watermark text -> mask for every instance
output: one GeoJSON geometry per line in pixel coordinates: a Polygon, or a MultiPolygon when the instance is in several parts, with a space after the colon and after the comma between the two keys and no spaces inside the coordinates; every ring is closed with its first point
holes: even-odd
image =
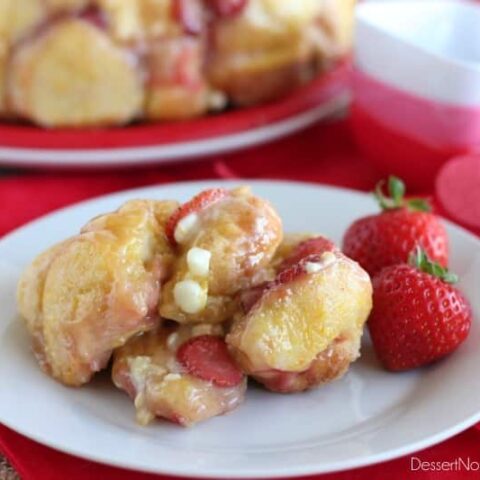
{"type": "Polygon", "coordinates": [[[480,472],[480,462],[476,460],[472,460],[470,457],[465,458],[459,457],[450,461],[424,461],[417,457],[410,457],[410,469],[412,472],[419,471],[443,472],[452,471],[467,471],[480,472]]]}

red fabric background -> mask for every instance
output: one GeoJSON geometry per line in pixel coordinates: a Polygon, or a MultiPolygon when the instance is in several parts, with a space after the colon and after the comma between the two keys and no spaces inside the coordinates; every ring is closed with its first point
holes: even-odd
{"type": "MultiPolygon", "coordinates": [[[[369,191],[384,174],[371,166],[361,157],[352,141],[348,122],[342,121],[327,125],[317,126],[288,139],[256,149],[201,162],[189,163],[146,169],[140,168],[114,172],[45,173],[5,171],[4,177],[0,179],[0,237],[28,221],[53,210],[94,196],[124,189],[160,183],[211,178],[271,178],[308,181],[335,185],[369,191]]],[[[95,464],[65,455],[37,444],[0,425],[0,448],[16,468],[24,480],[84,480],[88,479],[117,480],[149,480],[166,478],[127,472],[95,464]]],[[[327,480],[374,480],[414,478],[420,480],[471,478],[480,478],[480,472],[450,471],[437,472],[427,471],[410,472],[410,456],[376,466],[331,475],[312,477],[327,480]]],[[[415,455],[423,461],[452,461],[461,456],[462,460],[480,461],[480,431],[473,428],[447,441],[415,455]]]]}

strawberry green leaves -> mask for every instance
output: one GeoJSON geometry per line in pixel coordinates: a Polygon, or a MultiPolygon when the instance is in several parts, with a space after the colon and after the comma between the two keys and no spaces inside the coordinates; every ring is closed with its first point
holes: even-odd
{"type": "Polygon", "coordinates": [[[444,282],[450,284],[454,284],[458,282],[458,276],[450,271],[446,268],[442,267],[439,263],[432,261],[430,259],[426,253],[422,248],[418,246],[410,255],[409,260],[409,264],[423,272],[427,273],[440,279],[444,282]]]}
{"type": "Polygon", "coordinates": [[[431,208],[427,200],[420,198],[405,199],[406,188],[404,183],[400,178],[393,176],[388,177],[387,194],[386,196],[384,192],[385,183],[384,179],[378,183],[374,192],[374,195],[382,210],[392,210],[400,208],[408,208],[409,210],[418,211],[429,212],[431,208]]]}

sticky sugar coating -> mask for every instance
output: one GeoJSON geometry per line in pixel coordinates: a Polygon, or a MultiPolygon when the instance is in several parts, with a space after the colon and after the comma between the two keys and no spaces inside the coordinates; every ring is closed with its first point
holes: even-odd
{"type": "Polygon", "coordinates": [[[246,389],[246,377],[235,365],[230,357],[223,339],[223,328],[218,325],[177,326],[172,324],[163,326],[156,330],[131,340],[126,345],[115,352],[112,375],[116,387],[126,391],[133,400],[136,408],[137,420],[141,425],[147,425],[156,417],[165,419],[184,426],[190,426],[236,409],[243,402],[246,389]]]}
{"type": "Polygon", "coordinates": [[[13,118],[27,120],[44,127],[57,128],[80,128],[102,126],[119,126],[139,120],[166,121],[194,118],[236,106],[257,104],[282,97],[333,67],[352,46],[353,0],[122,0],[1,0],[0,5],[0,115],[7,119],[13,118]]]}
{"type": "MultiPolygon", "coordinates": [[[[204,205],[200,198],[199,205],[203,205],[199,210],[188,211],[188,215],[179,219],[175,226],[174,237],[182,242],[176,246],[178,254],[173,276],[165,285],[159,311],[162,317],[182,323],[221,323],[230,318],[236,309],[234,296],[240,290],[259,283],[283,236],[281,221],[274,209],[268,202],[255,196],[246,187],[227,192],[212,204],[204,205]],[[195,249],[208,256],[208,275],[199,275],[188,261],[195,249]],[[192,303],[188,305],[188,296],[184,291],[189,289],[191,293],[192,303]]],[[[195,205],[197,200],[191,200],[195,205]]]]}
{"type": "Polygon", "coordinates": [[[214,53],[208,68],[209,79],[214,87],[226,93],[236,105],[249,105],[278,98],[294,88],[307,82],[317,74],[319,66],[325,64],[328,60],[342,55],[347,49],[347,45],[351,43],[351,20],[354,4],[353,0],[281,0],[256,0],[247,2],[245,7],[237,16],[221,19],[212,26],[212,33],[214,53]]]}
{"type": "Polygon", "coordinates": [[[7,95],[11,109],[24,118],[28,118],[45,127],[123,124],[131,121],[141,115],[144,99],[144,93],[141,76],[136,65],[136,59],[127,51],[115,45],[105,33],[87,21],[73,18],[60,21],[33,38],[21,44],[14,52],[10,61],[7,83],[7,95]]]}
{"type": "Polygon", "coordinates": [[[363,328],[372,307],[372,289],[369,276],[356,264],[337,250],[311,254],[284,270],[279,271],[275,280],[256,290],[243,304],[244,311],[237,314],[227,339],[232,353],[244,371],[271,390],[286,393],[309,389],[338,378],[346,372],[349,366],[359,355],[360,344],[363,328]]]}
{"type": "Polygon", "coordinates": [[[169,276],[174,259],[174,254],[164,232],[166,220],[177,207],[177,202],[145,201],[138,200],[127,203],[116,212],[98,217],[85,226],[79,234],[51,248],[37,257],[24,273],[18,285],[18,305],[21,314],[33,339],[34,350],[41,366],[47,373],[64,384],[78,386],[88,382],[94,373],[106,367],[113,349],[123,345],[130,337],[155,327],[158,322],[157,309],[162,282],[169,276]]]}

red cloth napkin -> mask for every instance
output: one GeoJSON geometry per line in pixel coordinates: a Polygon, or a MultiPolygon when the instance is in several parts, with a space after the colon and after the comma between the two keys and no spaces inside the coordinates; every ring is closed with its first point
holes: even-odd
{"type": "MultiPolygon", "coordinates": [[[[124,189],[167,182],[213,178],[272,178],[318,182],[365,190],[370,190],[383,175],[361,158],[352,141],[347,121],[342,121],[326,125],[319,125],[288,139],[269,145],[235,154],[218,157],[208,161],[178,164],[155,168],[137,168],[118,172],[48,173],[13,173],[0,180],[0,203],[3,207],[0,219],[0,236],[30,220],[55,209],[90,197],[124,189]]],[[[169,478],[129,472],[96,464],[57,452],[27,439],[0,425],[0,448],[19,472],[23,480],[148,480],[169,478]]],[[[480,478],[480,466],[472,463],[472,467],[479,466],[478,471],[455,470],[455,464],[451,464],[450,471],[432,472],[433,464],[429,464],[430,469],[411,472],[411,456],[371,467],[331,475],[312,477],[324,480],[383,480],[387,478],[402,480],[408,477],[423,480],[470,478],[480,478]]],[[[460,457],[464,462],[480,462],[480,431],[473,428],[441,444],[413,456],[425,462],[452,462],[460,457]]],[[[414,460],[413,467],[418,467],[418,461],[414,460]]]]}

